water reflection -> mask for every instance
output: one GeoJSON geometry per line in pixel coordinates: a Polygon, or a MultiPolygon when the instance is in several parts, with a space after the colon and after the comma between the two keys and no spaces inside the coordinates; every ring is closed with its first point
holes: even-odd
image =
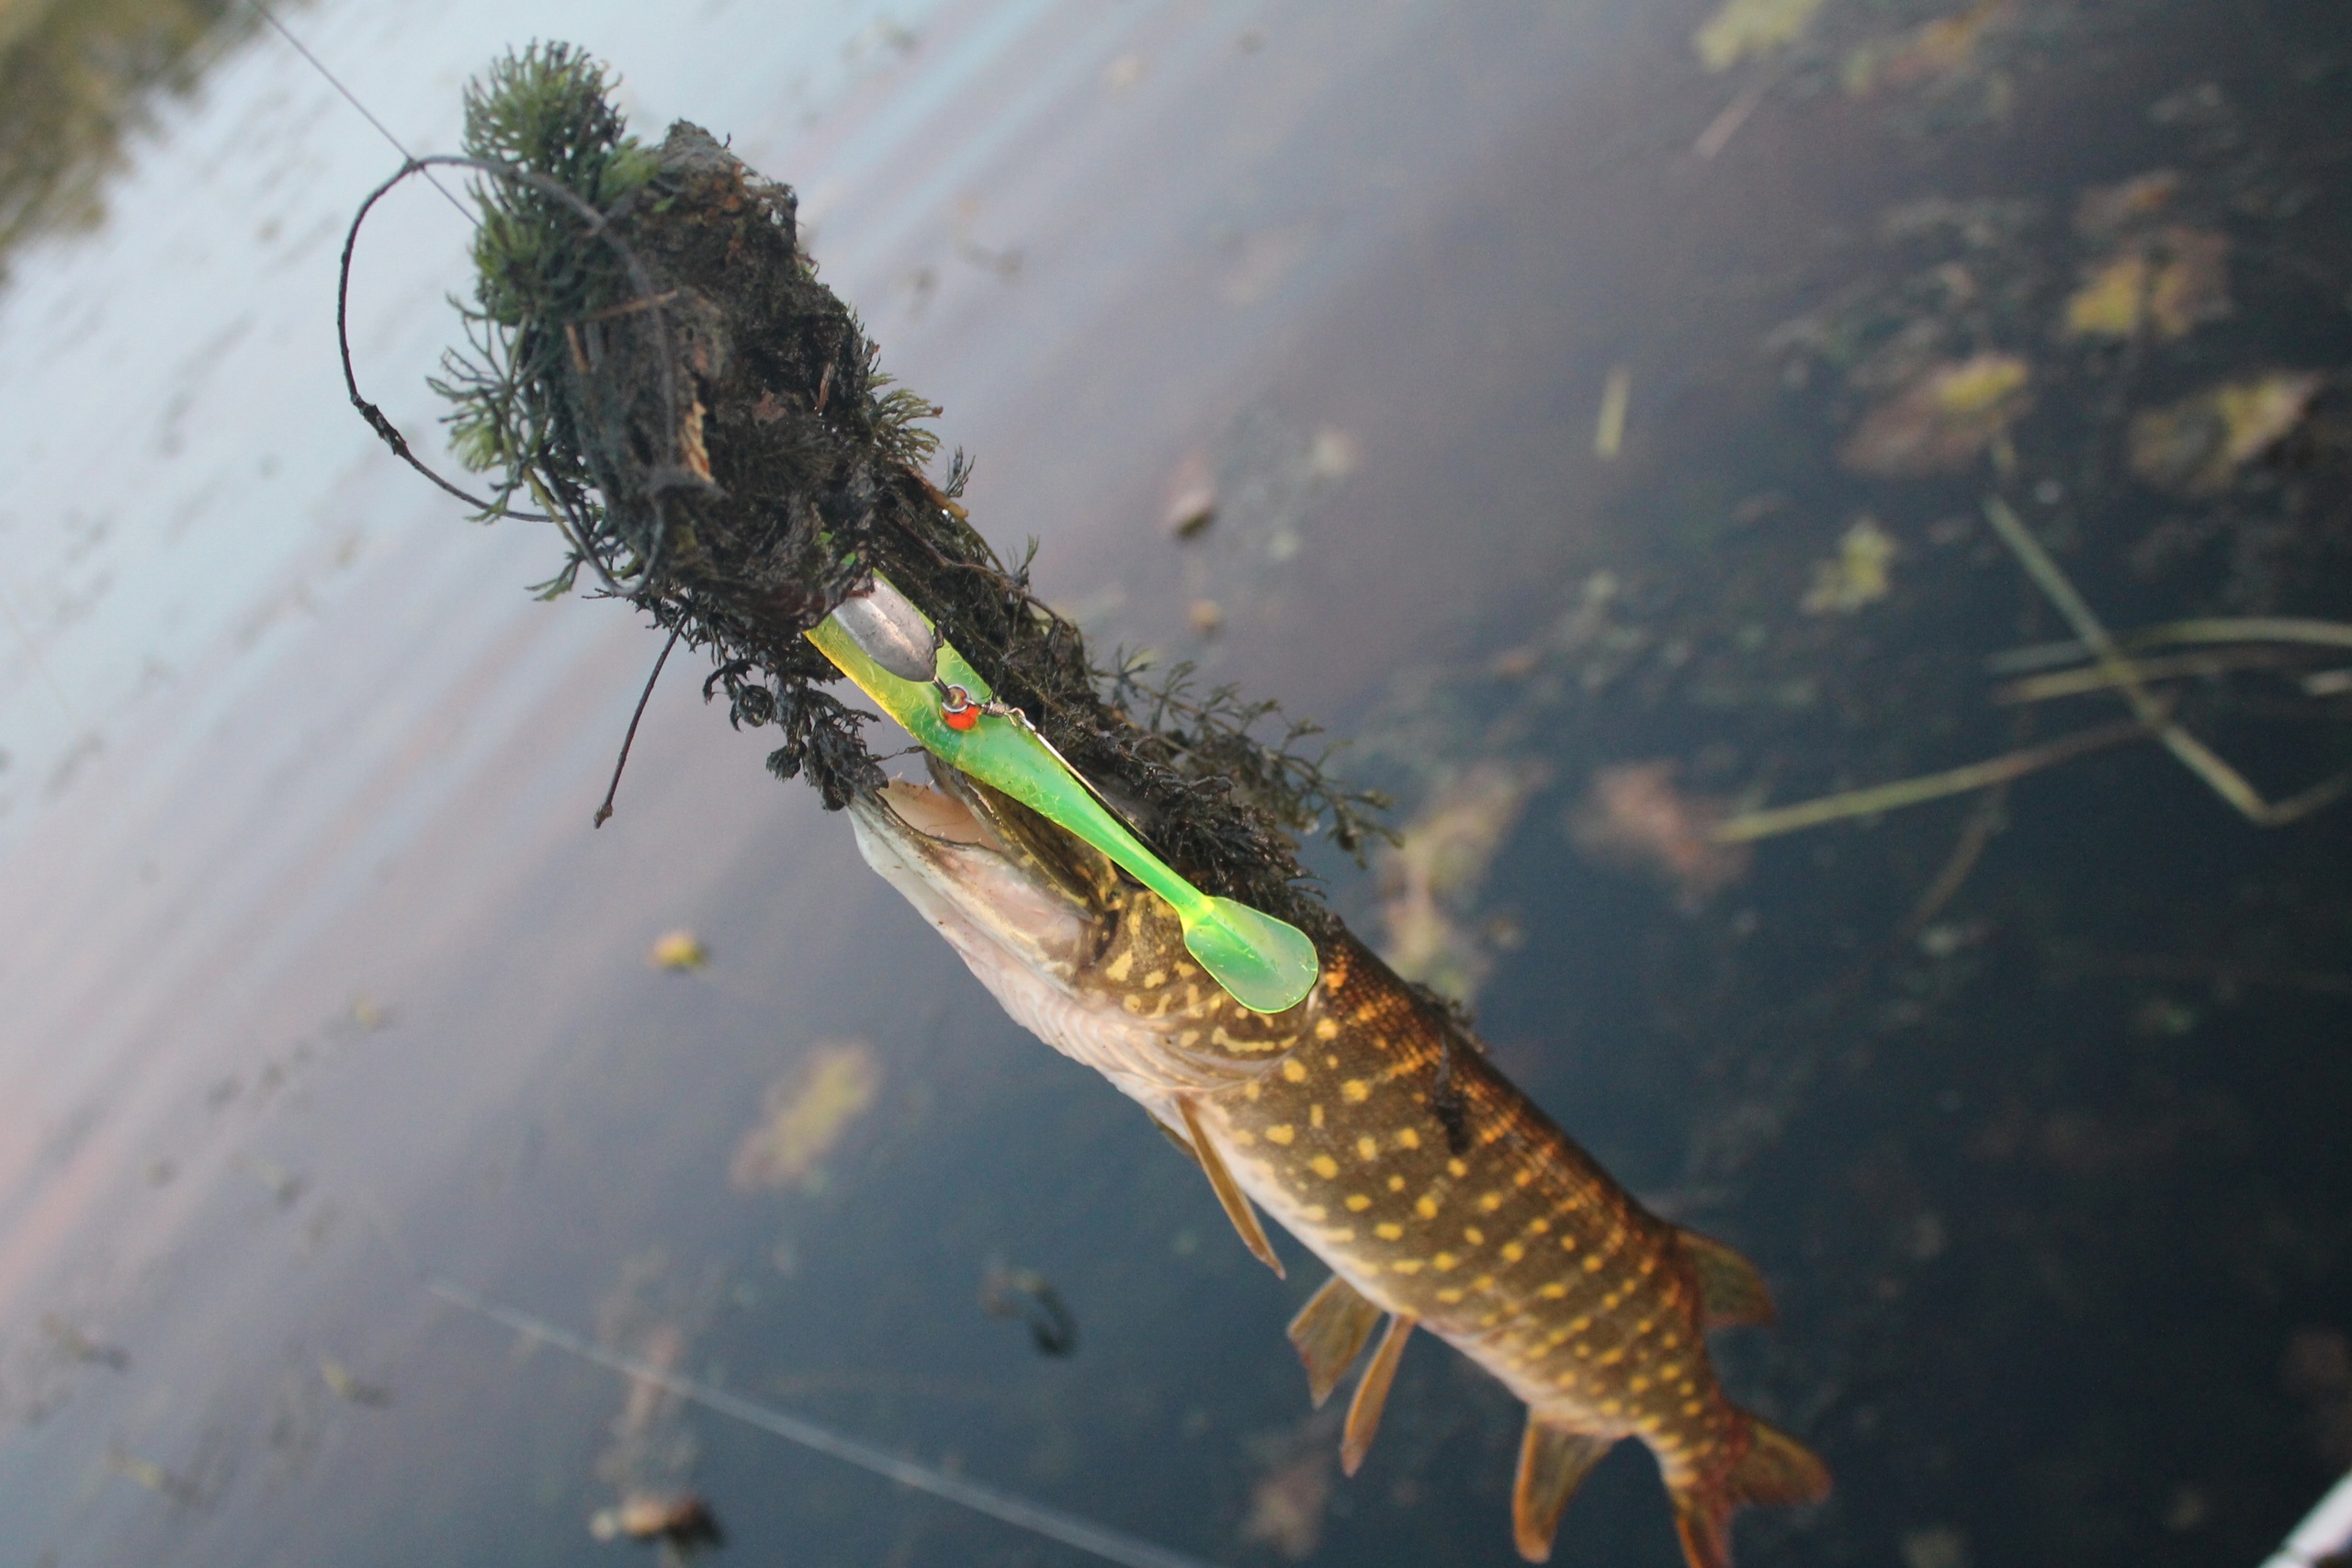
{"type": "MultiPolygon", "coordinates": [[[[2325,202],[2342,78],[2294,6],[2261,6],[2262,29],[2122,5],[1814,6],[867,7],[320,7],[290,18],[408,141],[450,145],[458,83],[510,42],[569,35],[621,64],[640,126],[687,114],[801,190],[827,271],[981,463],[973,504],[1000,540],[1040,533],[1046,585],[1100,637],[1182,653],[1364,737],[1352,766],[1400,793],[1408,842],[1372,877],[1332,867],[1350,918],[1480,1004],[1498,1058],[1632,1181],[1753,1250],[1784,1300],[1779,1337],[1730,1348],[1735,1377],[1831,1450],[1846,1488],[1820,1515],[1743,1533],[1743,1561],[2250,1560],[2342,1461],[2342,812],[2276,840],[2242,829],[2154,746],[2075,761],[1997,795],[1724,853],[1722,818],[2030,745],[2018,712],[2120,700],[2096,680],[1996,705],[1983,660],[2064,637],[1980,507],[1996,485],[2118,628],[2228,613],[2338,620],[2343,252],[2325,202]]],[[[466,529],[383,459],[342,403],[326,328],[332,259],[351,200],[390,167],[375,136],[287,51],[230,52],[111,186],[104,230],[24,249],[0,310],[9,637],[0,682],[0,1376],[7,1562],[578,1561],[631,1496],[701,1497],[741,1555],[1011,1562],[1030,1548],[979,1522],[518,1343],[417,1290],[416,1260],[683,1374],[1222,1561],[1508,1561],[1498,1499],[1517,1413],[1447,1358],[1407,1361],[1372,1465],[1342,1485],[1279,1329],[1300,1297],[1242,1256],[1193,1172],[1114,1100],[1014,1031],[855,860],[842,834],[675,682],[655,694],[617,818],[586,827],[654,649],[604,605],[527,604],[553,552],[527,528],[466,529]],[[989,1258],[1017,1259],[1084,1313],[1083,1351],[1052,1358],[971,1300],[989,1258]]],[[[2341,686],[2322,655],[2166,668],[2179,714],[2282,794],[2342,764],[2341,686]]],[[[423,439],[464,232],[427,192],[370,241],[354,341],[396,421],[423,439]]],[[[1567,1517],[1563,1561],[1671,1562],[1654,1479],[1629,1458],[1604,1465],[1567,1517]]]]}
{"type": "Polygon", "coordinates": [[[212,0],[59,0],[13,5],[0,10],[0,278],[7,257],[23,241],[43,232],[92,227],[104,216],[104,178],[122,166],[126,141],[153,123],[148,100],[159,91],[184,92],[192,87],[211,58],[251,29],[258,19],[246,9],[212,0]]]}

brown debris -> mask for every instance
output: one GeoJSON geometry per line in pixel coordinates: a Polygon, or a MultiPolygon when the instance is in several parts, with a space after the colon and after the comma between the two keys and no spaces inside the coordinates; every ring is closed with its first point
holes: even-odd
{"type": "Polygon", "coordinates": [[[1720,803],[1684,794],[1674,783],[1679,765],[1669,760],[1610,766],[1596,770],[1589,794],[1570,816],[1569,831],[1577,849],[1598,863],[1654,874],[1673,887],[1685,908],[1695,908],[1747,874],[1751,853],[1745,845],[1719,845],[1710,832],[1724,815],[1720,803]]]}

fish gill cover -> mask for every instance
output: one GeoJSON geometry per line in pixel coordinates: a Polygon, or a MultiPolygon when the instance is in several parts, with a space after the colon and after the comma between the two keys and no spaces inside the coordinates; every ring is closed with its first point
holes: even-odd
{"type": "Polygon", "coordinates": [[[1227,687],[1199,689],[1185,664],[1151,678],[1137,661],[1093,662],[1079,630],[1031,592],[1028,557],[1008,563],[974,527],[958,501],[970,468],[959,450],[937,485],[924,472],[940,444],[924,422],[943,412],[879,369],[879,349],[801,244],[792,188],[752,171],[700,127],[675,123],[657,149],[628,135],[603,65],[571,46],[548,42],[506,56],[467,91],[464,163],[477,171],[476,299],[461,306],[469,341],[436,378],[459,458],[494,481],[481,516],[538,516],[557,524],[568,558],[539,592],[552,597],[581,586],[629,602],[712,661],[705,696],[725,693],[733,724],[780,731],[767,765],[781,778],[808,777],[833,810],[884,777],[863,733],[872,717],[832,694],[840,674],[802,636],[880,571],[915,603],[991,684],[1142,828],[1174,868],[1201,887],[1327,933],[1334,920],[1302,882],[1299,840],[1324,832],[1351,853],[1373,833],[1379,798],[1336,784],[1304,746],[1317,731],[1227,687]],[[1252,733],[1269,720],[1282,731],[1272,742],[1252,733]]]}

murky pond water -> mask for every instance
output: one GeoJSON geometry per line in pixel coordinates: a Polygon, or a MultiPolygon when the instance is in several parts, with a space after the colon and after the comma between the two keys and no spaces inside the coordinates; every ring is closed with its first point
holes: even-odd
{"type": "MultiPolygon", "coordinates": [[[[2348,57],[2326,3],[1826,5],[727,5],[684,16],[612,6],[311,6],[285,19],[408,144],[454,146],[461,85],[505,46],[560,35],[614,62],[640,130],[690,118],[798,190],[824,272],[978,464],[973,512],[1099,639],[1185,657],[1356,739],[1343,765],[1396,795],[1405,840],[1364,871],[1325,856],[1333,904],[1412,972],[1475,1002],[1498,1062],[1638,1192],[1758,1259],[1782,1321],[1721,1342],[1733,1391],[1820,1448],[1841,1484],[1819,1508],[1742,1519],[1743,1562],[2247,1562],[2352,1461],[2346,807],[2258,829],[2141,732],[2038,772],[2035,750],[2136,719],[2083,658],[2013,656],[2074,635],[1993,518],[2017,516],[2109,626],[2352,615],[2352,228],[2343,209],[2348,57]],[[1712,829],[1759,808],[2018,756],[1942,800],[1733,846],[1712,829]]],[[[612,822],[588,826],[657,643],[612,604],[531,601],[558,552],[525,525],[476,528],[385,455],[346,404],[333,346],[334,263],[352,207],[398,158],[282,39],[247,26],[131,139],[98,228],[20,243],[0,304],[0,1563],[617,1562],[589,1527],[627,1492],[700,1494],[743,1562],[1070,1563],[1080,1555],[692,1408],[429,1294],[424,1268],[675,1371],[1213,1562],[1505,1562],[1517,1405],[1460,1357],[1417,1344],[1369,1466],[1345,1483],[1281,1329],[1317,1271],[1273,1280],[1236,1243],[1203,1182],[1113,1091],[1018,1032],[817,807],[673,671],[654,694],[612,822]]],[[[2292,638],[2139,648],[2165,707],[2275,803],[2347,766],[2343,646],[2292,638]]],[[[457,212],[413,183],[359,254],[351,338],[368,391],[424,447],[468,235],[457,212]]],[[[1653,1467],[1628,1446],[1571,1506],[1559,1562],[1676,1562],[1653,1467]]]]}

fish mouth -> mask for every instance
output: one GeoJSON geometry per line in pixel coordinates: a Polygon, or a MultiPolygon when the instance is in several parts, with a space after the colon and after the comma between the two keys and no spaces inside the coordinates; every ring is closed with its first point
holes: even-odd
{"type": "Polygon", "coordinates": [[[1023,806],[933,758],[932,786],[898,778],[853,798],[849,810],[861,855],[935,927],[986,982],[1010,966],[1069,991],[1108,943],[1121,905],[1121,875],[1106,857],[1023,806]]]}

